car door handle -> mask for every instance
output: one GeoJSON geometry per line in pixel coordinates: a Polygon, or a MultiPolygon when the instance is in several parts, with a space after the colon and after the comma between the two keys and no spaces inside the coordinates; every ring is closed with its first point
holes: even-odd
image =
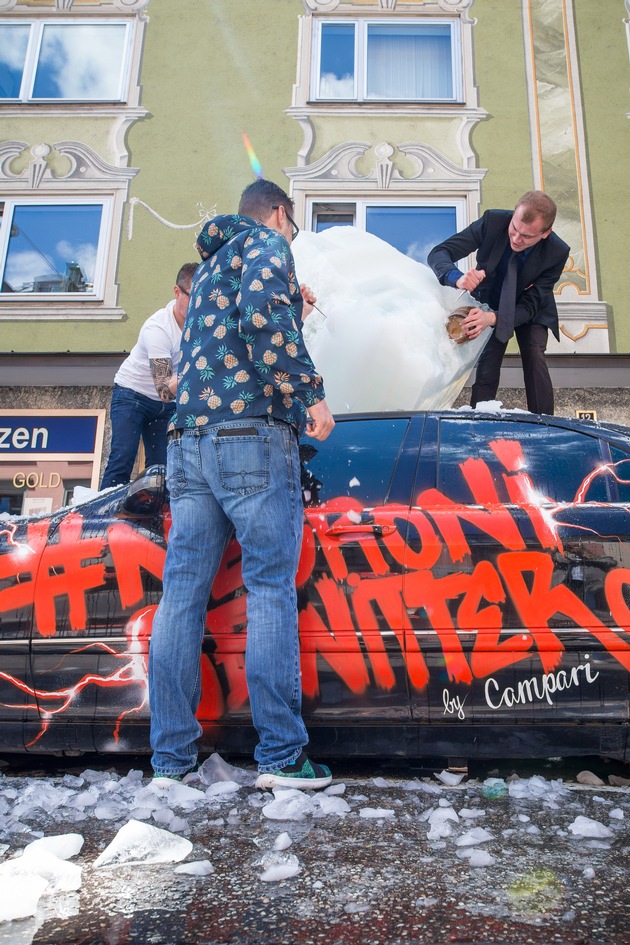
{"type": "Polygon", "coordinates": [[[367,523],[351,524],[336,523],[325,531],[326,537],[338,537],[348,534],[361,534],[370,533],[377,536],[388,535],[396,531],[396,526],[393,524],[371,524],[367,523]]]}

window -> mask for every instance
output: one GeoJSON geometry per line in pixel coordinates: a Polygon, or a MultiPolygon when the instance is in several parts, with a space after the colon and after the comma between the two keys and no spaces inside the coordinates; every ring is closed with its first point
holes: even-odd
{"type": "Polygon", "coordinates": [[[55,101],[98,102],[123,101],[127,96],[130,25],[121,21],[67,21],[63,23],[42,20],[33,23],[0,21],[0,101],[45,102],[55,101]]]}
{"type": "Polygon", "coordinates": [[[111,208],[109,199],[87,199],[59,201],[8,200],[0,204],[0,271],[2,276],[0,296],[55,294],[83,294],[87,296],[101,298],[103,293],[103,274],[111,208]]]}
{"type": "Polygon", "coordinates": [[[423,18],[422,22],[407,20],[388,22],[373,20],[324,20],[319,22],[316,37],[316,64],[312,96],[314,100],[363,101],[456,102],[462,99],[461,85],[459,21],[431,20],[423,18]]]}
{"type": "Polygon", "coordinates": [[[315,506],[324,504],[331,499],[347,496],[354,498],[367,507],[382,505],[387,501],[391,479],[404,435],[410,422],[405,418],[371,420],[340,420],[326,441],[300,444],[300,453],[304,501],[306,506],[315,506]]]}
{"type": "Polygon", "coordinates": [[[608,477],[601,475],[589,481],[589,475],[603,463],[599,438],[558,426],[514,421],[497,421],[477,419],[455,420],[445,419],[440,422],[439,458],[437,489],[455,501],[469,503],[473,500],[470,488],[459,466],[468,459],[483,460],[489,468],[500,500],[509,502],[503,477],[506,471],[490,444],[502,440],[520,443],[524,461],[524,470],[530,478],[538,496],[559,502],[574,502],[584,485],[588,487],[580,499],[585,502],[610,502],[608,477]]]}
{"type": "Polygon", "coordinates": [[[630,502],[630,455],[615,447],[610,446],[611,460],[614,465],[614,470],[613,474],[615,479],[618,495],[618,501],[625,503],[630,502]]]}
{"type": "Polygon", "coordinates": [[[340,225],[353,225],[383,239],[404,254],[424,264],[431,248],[465,226],[464,218],[465,208],[463,200],[453,200],[448,202],[424,200],[422,204],[399,201],[378,202],[365,199],[351,202],[338,203],[332,202],[312,204],[312,231],[318,232],[340,225]]]}

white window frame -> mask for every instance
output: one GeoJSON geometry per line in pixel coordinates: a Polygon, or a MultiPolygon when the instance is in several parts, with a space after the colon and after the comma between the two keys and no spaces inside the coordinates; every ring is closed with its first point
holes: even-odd
{"type": "Polygon", "coordinates": [[[77,17],[62,19],[44,18],[40,19],[18,18],[12,19],[0,18],[0,26],[30,25],[30,32],[19,98],[0,98],[0,106],[18,103],[31,105],[50,104],[65,106],[72,104],[84,105],[95,104],[127,103],[129,98],[130,74],[134,48],[133,23],[127,18],[98,18],[77,17]],[[32,94],[44,30],[48,24],[63,28],[79,25],[100,26],[119,25],[125,27],[125,46],[117,96],[112,98],[33,98],[32,94]]]}
{"type": "Polygon", "coordinates": [[[15,207],[23,206],[38,207],[96,205],[101,206],[101,217],[98,240],[96,261],[92,292],[40,292],[8,293],[0,292],[0,307],[6,299],[11,303],[47,301],[103,301],[105,297],[105,277],[111,236],[113,209],[113,197],[102,196],[93,196],[61,198],[33,197],[7,197],[0,201],[4,204],[2,220],[0,224],[0,277],[4,274],[10,238],[9,218],[12,220],[15,207]]]}
{"type": "Polygon", "coordinates": [[[374,18],[317,18],[314,23],[315,28],[312,49],[310,100],[314,103],[323,103],[328,104],[341,103],[381,104],[387,102],[397,102],[413,104],[464,104],[462,59],[463,53],[460,18],[409,18],[396,20],[397,25],[449,25],[451,33],[451,56],[453,96],[449,98],[430,99],[426,98],[404,98],[366,97],[367,71],[367,45],[368,27],[372,25],[391,25],[392,19],[374,18]],[[355,59],[354,96],[350,98],[333,98],[320,96],[319,91],[321,71],[321,38],[323,25],[353,24],[355,28],[355,59]]]}

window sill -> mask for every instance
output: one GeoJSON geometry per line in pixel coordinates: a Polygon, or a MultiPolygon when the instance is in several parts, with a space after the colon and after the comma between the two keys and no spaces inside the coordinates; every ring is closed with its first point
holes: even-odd
{"type": "Polygon", "coordinates": [[[6,303],[0,300],[0,322],[39,321],[121,320],[126,317],[126,310],[116,306],[106,306],[99,302],[73,303],[62,302],[45,304],[24,302],[24,304],[6,303]]]}

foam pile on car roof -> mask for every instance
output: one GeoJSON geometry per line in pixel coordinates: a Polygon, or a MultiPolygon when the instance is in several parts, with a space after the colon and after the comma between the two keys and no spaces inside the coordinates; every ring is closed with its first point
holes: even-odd
{"type": "MultiPolygon", "coordinates": [[[[324,378],[328,402],[335,413],[447,408],[453,405],[491,333],[488,328],[479,338],[466,344],[457,344],[447,334],[446,323],[453,309],[462,304],[461,291],[441,286],[430,269],[377,237],[353,227],[333,227],[319,234],[301,232],[293,245],[298,280],[315,290],[318,308],[304,322],[304,337],[311,356],[324,378]]],[[[417,246],[415,255],[422,256],[422,247],[417,246]]]]}

